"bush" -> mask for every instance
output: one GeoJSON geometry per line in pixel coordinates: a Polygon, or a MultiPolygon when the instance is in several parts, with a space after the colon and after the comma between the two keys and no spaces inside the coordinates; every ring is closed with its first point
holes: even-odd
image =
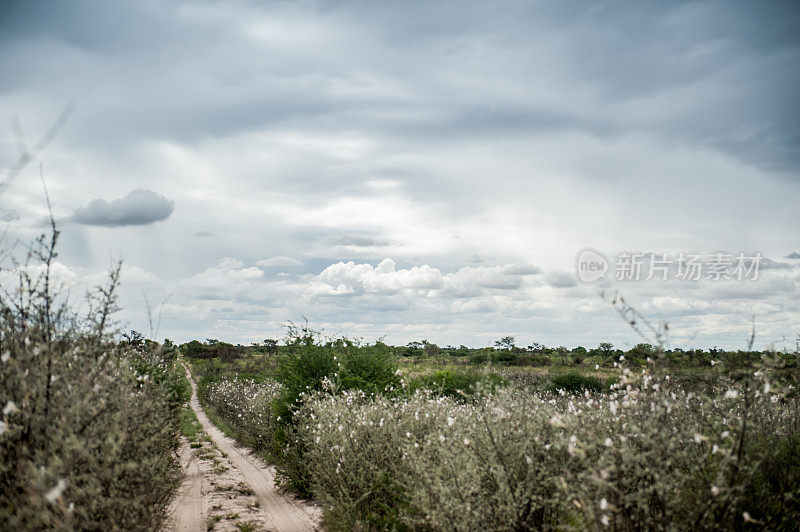
{"type": "Polygon", "coordinates": [[[483,363],[487,362],[489,358],[488,354],[482,351],[480,351],[470,356],[469,360],[470,364],[477,365],[483,364],[483,363]]]}
{"type": "Polygon", "coordinates": [[[571,372],[550,376],[549,390],[554,391],[558,391],[562,390],[569,393],[581,393],[585,391],[598,392],[608,389],[601,380],[593,376],[587,376],[573,371],[571,372]]]}
{"type": "Polygon", "coordinates": [[[492,354],[492,358],[493,362],[504,363],[512,363],[517,361],[518,357],[517,353],[510,349],[501,349],[499,350],[495,350],[492,354]]]}
{"type": "Polygon", "coordinates": [[[83,318],[74,313],[52,282],[51,269],[58,233],[54,229],[51,240],[40,239],[29,257],[34,262],[3,272],[4,289],[0,294],[0,402],[3,406],[0,440],[0,528],[7,530],[74,529],[115,530],[147,530],[158,528],[165,516],[165,510],[179,482],[180,472],[174,452],[177,446],[178,413],[185,394],[178,372],[155,344],[119,345],[108,332],[120,267],[112,271],[108,286],[100,288],[90,299],[89,315],[83,318]]]}
{"type": "Polygon", "coordinates": [[[409,391],[426,390],[434,394],[464,399],[475,394],[478,390],[487,391],[494,391],[497,386],[505,382],[503,378],[495,374],[447,369],[437,371],[431,374],[421,376],[414,379],[409,383],[409,391]]]}
{"type": "Polygon", "coordinates": [[[219,417],[228,432],[242,443],[262,453],[276,468],[277,477],[286,486],[303,496],[309,496],[310,481],[304,442],[297,437],[295,415],[309,394],[356,390],[367,396],[392,391],[400,382],[390,347],[380,342],[370,345],[361,345],[345,338],[322,343],[318,334],[306,326],[298,327],[290,325],[286,345],[279,357],[274,379],[247,380],[227,377],[226,364],[210,360],[196,366],[203,376],[198,386],[198,394],[202,402],[209,407],[210,414],[219,417]]]}
{"type": "Polygon", "coordinates": [[[539,529],[741,529],[749,524],[768,523],[770,528],[787,529],[800,517],[800,486],[796,481],[800,435],[797,425],[798,405],[772,393],[761,375],[749,383],[703,395],[686,391],[672,381],[646,373],[636,381],[628,374],[608,395],[558,395],[508,387],[466,403],[422,393],[394,398],[368,397],[350,392],[340,396],[320,395],[306,401],[298,419],[298,436],[305,444],[312,490],[321,502],[330,529],[520,530],[539,529]]]}
{"type": "Polygon", "coordinates": [[[338,380],[338,387],[342,390],[360,390],[368,394],[378,394],[398,385],[399,381],[397,374],[397,368],[392,358],[392,351],[390,347],[380,342],[373,345],[358,346],[346,341],[342,341],[343,351],[341,369],[338,380]]]}

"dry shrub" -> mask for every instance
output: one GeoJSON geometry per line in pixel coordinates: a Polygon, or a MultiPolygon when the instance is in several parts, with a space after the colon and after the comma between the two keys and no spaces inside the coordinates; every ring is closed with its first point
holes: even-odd
{"type": "Polygon", "coordinates": [[[776,529],[789,529],[800,516],[800,454],[796,454],[799,433],[797,400],[792,398],[794,385],[779,389],[764,368],[743,377],[719,379],[725,385],[709,395],[686,391],[663,374],[627,372],[609,394],[547,394],[519,388],[507,388],[468,403],[423,394],[393,399],[370,397],[351,392],[337,396],[323,395],[306,402],[301,426],[313,491],[321,500],[329,527],[336,529],[522,530],[527,529],[727,529],[759,524],[776,529]]]}
{"type": "Polygon", "coordinates": [[[26,262],[1,271],[3,291],[0,295],[0,400],[2,411],[0,433],[0,528],[7,530],[72,529],[115,530],[151,530],[159,526],[181,475],[173,453],[177,443],[177,412],[182,400],[177,372],[153,345],[138,352],[114,343],[111,333],[111,315],[116,309],[116,290],[120,268],[113,269],[108,284],[89,296],[88,314],[79,317],[52,278],[58,232],[54,228],[50,238],[41,237],[30,251],[26,262]]]}

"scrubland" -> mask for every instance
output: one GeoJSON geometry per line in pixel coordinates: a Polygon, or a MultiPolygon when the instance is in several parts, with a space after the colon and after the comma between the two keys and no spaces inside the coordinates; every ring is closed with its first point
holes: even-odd
{"type": "Polygon", "coordinates": [[[688,362],[679,359],[686,354],[636,346],[647,354],[610,352],[586,365],[556,354],[547,366],[487,360],[472,364],[421,355],[413,363],[381,343],[366,345],[344,339],[324,341],[311,331],[294,329],[282,348],[271,353],[250,349],[224,362],[214,357],[195,358],[193,365],[205,407],[222,428],[275,464],[285,487],[320,501],[327,527],[333,530],[374,529],[420,530],[635,529],[793,529],[800,514],[800,417],[797,352],[694,352],[688,362]]]}

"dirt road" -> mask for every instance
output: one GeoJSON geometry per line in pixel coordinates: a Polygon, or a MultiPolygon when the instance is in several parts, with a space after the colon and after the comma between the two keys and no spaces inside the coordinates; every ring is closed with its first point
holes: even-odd
{"type": "Polygon", "coordinates": [[[191,406],[206,434],[193,443],[185,442],[180,451],[181,464],[185,472],[184,481],[172,506],[172,516],[165,530],[174,531],[241,530],[299,531],[320,530],[320,512],[316,507],[278,492],[275,486],[273,469],[265,464],[248,450],[239,446],[211,423],[198,401],[195,384],[187,370],[187,375],[192,387],[191,406]]]}

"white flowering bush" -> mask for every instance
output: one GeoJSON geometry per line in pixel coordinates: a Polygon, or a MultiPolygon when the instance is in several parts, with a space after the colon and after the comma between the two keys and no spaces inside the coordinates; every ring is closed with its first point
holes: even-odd
{"type": "Polygon", "coordinates": [[[100,288],[90,299],[88,316],[77,315],[51,280],[51,267],[58,233],[54,229],[51,240],[40,239],[31,252],[28,263],[0,271],[3,280],[0,301],[0,530],[153,530],[164,520],[166,508],[181,475],[176,459],[178,411],[183,399],[177,373],[158,348],[136,351],[117,345],[109,331],[111,316],[116,307],[115,290],[120,269],[112,270],[109,285],[100,288]]]}
{"type": "Polygon", "coordinates": [[[759,524],[774,528],[790,528],[800,515],[800,460],[798,407],[790,386],[776,394],[765,373],[729,383],[730,387],[709,395],[699,395],[671,382],[668,375],[656,376],[646,371],[636,376],[627,373],[610,394],[552,394],[511,387],[469,403],[419,393],[407,398],[371,398],[354,391],[335,396],[321,394],[306,402],[300,427],[314,492],[323,505],[329,527],[336,529],[420,528],[438,530],[507,530],[554,528],[621,530],[675,528],[727,529],[759,524]]]}
{"type": "Polygon", "coordinates": [[[223,421],[232,432],[234,437],[243,444],[258,452],[270,454],[276,445],[274,437],[279,421],[272,413],[271,405],[281,392],[282,386],[274,380],[268,380],[257,383],[253,380],[235,378],[212,383],[205,394],[205,402],[223,421]]]}
{"type": "Polygon", "coordinates": [[[302,351],[283,368],[294,380],[283,377],[286,384],[235,379],[210,384],[206,401],[242,442],[266,451],[284,484],[321,501],[327,527],[333,530],[478,530],[583,529],[616,530],[655,529],[741,529],[749,526],[792,530],[800,516],[800,419],[797,354],[757,357],[751,352],[712,360],[702,379],[667,373],[676,369],[653,360],[631,366],[621,357],[613,363],[617,377],[603,382],[566,374],[561,378],[460,379],[445,380],[441,371],[429,379],[398,380],[380,393],[341,385],[342,353],[307,339],[302,351]]]}

